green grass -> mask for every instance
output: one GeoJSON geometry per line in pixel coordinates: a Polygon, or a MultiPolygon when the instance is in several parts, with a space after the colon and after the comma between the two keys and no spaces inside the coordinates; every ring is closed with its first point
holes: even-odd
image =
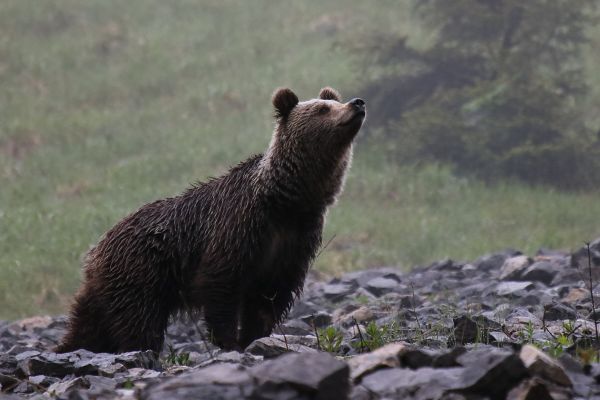
{"type": "MultiPolygon", "coordinates": [[[[219,1],[104,0],[76,1],[3,0],[0,4],[0,318],[15,318],[34,314],[63,312],[79,283],[81,256],[115,222],[147,201],[181,192],[189,183],[222,173],[228,166],[266,148],[272,128],[270,94],[276,86],[291,86],[303,98],[315,97],[322,86],[333,85],[348,97],[358,95],[358,88],[377,71],[358,66],[363,56],[347,48],[376,30],[411,35],[411,41],[427,43],[429,35],[408,14],[409,2],[379,1],[376,8],[370,2],[333,0],[327,2],[219,1]]],[[[363,141],[357,146],[354,164],[338,206],[329,214],[325,239],[337,235],[317,262],[317,268],[330,273],[379,264],[414,265],[443,257],[470,258],[508,245],[532,252],[539,246],[570,248],[600,233],[590,216],[599,214],[599,193],[570,194],[506,184],[491,187],[454,177],[443,168],[414,169],[391,166],[378,156],[377,146],[363,141]]],[[[587,62],[592,71],[598,59],[587,62]]]]}

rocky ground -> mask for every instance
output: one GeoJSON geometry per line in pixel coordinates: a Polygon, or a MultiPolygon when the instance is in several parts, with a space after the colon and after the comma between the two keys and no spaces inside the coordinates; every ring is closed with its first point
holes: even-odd
{"type": "Polygon", "coordinates": [[[291,312],[289,320],[271,337],[257,340],[242,353],[221,351],[203,341],[196,323],[179,319],[169,327],[165,349],[158,356],[149,351],[120,354],[96,354],[81,350],[64,355],[50,352],[65,332],[65,317],[36,317],[14,322],[0,321],[0,395],[8,398],[143,399],[383,399],[600,399],[600,368],[594,319],[600,317],[600,239],[591,244],[590,269],[586,247],[572,254],[541,249],[534,257],[511,250],[491,254],[469,263],[444,260],[405,273],[393,268],[382,268],[353,272],[329,281],[312,274],[307,281],[304,295],[291,312]],[[595,308],[590,295],[590,274],[594,289],[595,308]]]}

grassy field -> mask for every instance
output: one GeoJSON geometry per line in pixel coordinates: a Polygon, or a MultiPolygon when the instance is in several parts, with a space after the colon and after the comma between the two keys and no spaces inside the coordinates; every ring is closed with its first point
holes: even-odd
{"type": "MultiPolygon", "coordinates": [[[[291,86],[303,99],[316,96],[320,87],[331,84],[347,97],[356,96],[362,83],[377,72],[358,66],[364,57],[348,49],[353,43],[378,30],[411,35],[411,40],[426,42],[429,36],[408,14],[408,2],[378,1],[378,8],[367,2],[338,0],[325,2],[219,1],[103,0],[77,1],[3,0],[0,4],[0,318],[16,318],[33,314],[63,312],[79,282],[81,257],[102,233],[122,217],[150,200],[179,193],[192,182],[223,173],[228,166],[266,148],[273,126],[270,94],[276,86],[291,86]]],[[[466,260],[503,247],[514,247],[531,253],[541,246],[569,249],[599,235],[600,193],[570,194],[506,183],[490,186],[456,177],[441,167],[412,168],[389,165],[379,155],[378,147],[386,144],[360,141],[344,195],[329,216],[325,239],[334,238],[317,262],[316,268],[329,273],[382,264],[409,266],[446,257],[466,260]]],[[[587,59],[586,64],[592,69],[599,59],[587,59]]]]}

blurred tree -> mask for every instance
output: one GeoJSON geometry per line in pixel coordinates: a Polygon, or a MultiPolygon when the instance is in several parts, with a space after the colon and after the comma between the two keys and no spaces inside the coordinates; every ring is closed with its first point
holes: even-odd
{"type": "Polygon", "coordinates": [[[596,0],[420,0],[414,10],[431,29],[438,31],[435,42],[425,50],[408,46],[406,38],[378,38],[370,54],[370,60],[383,68],[384,74],[365,89],[370,103],[371,123],[386,125],[385,134],[398,143],[393,154],[399,161],[432,160],[452,163],[458,171],[470,172],[489,180],[501,177],[514,177],[533,183],[546,183],[568,188],[591,186],[600,182],[600,148],[597,137],[585,128],[578,103],[584,96],[587,88],[579,58],[586,39],[585,28],[595,21],[596,0]]]}

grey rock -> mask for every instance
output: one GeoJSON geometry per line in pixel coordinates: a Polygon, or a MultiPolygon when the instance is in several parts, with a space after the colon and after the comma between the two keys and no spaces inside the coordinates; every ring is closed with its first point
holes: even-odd
{"type": "Polygon", "coordinates": [[[464,371],[462,368],[435,368],[426,367],[416,370],[395,368],[379,370],[363,378],[362,382],[362,386],[372,393],[377,393],[379,398],[400,399],[440,399],[445,392],[451,390],[460,388],[464,371]]]}
{"type": "Polygon", "coordinates": [[[523,273],[527,268],[531,265],[532,261],[529,257],[523,255],[519,255],[521,256],[511,257],[506,259],[500,269],[499,280],[520,280],[523,273]]]}
{"type": "Polygon", "coordinates": [[[4,354],[0,353],[0,374],[15,374],[17,367],[18,363],[16,357],[12,355],[8,354],[4,354]]]}
{"type": "Polygon", "coordinates": [[[156,357],[152,351],[141,351],[125,353],[116,355],[112,354],[94,353],[83,350],[79,350],[75,352],[60,354],[46,352],[46,353],[31,352],[21,354],[16,357],[19,358],[18,365],[19,370],[24,376],[43,375],[62,378],[67,375],[73,374],[78,376],[87,375],[110,375],[123,368],[160,368],[160,364],[156,357]],[[119,364],[114,367],[110,367],[114,364],[119,364]]]}
{"type": "Polygon", "coordinates": [[[18,394],[24,395],[29,394],[35,392],[36,387],[29,382],[25,380],[18,382],[18,384],[12,390],[13,393],[18,394]]]}
{"type": "Polygon", "coordinates": [[[291,319],[297,319],[308,316],[316,314],[322,309],[312,302],[307,300],[300,300],[295,303],[293,307],[288,316],[291,319]]]}
{"type": "Polygon", "coordinates": [[[576,319],[577,315],[576,310],[569,306],[558,302],[554,302],[544,306],[544,316],[547,321],[552,321],[572,319],[576,319]]]}
{"type": "Polygon", "coordinates": [[[99,392],[106,391],[112,391],[116,389],[117,385],[117,380],[106,377],[98,376],[86,376],[86,378],[89,383],[91,390],[99,392]]]}
{"type": "Polygon", "coordinates": [[[495,289],[495,293],[499,296],[514,296],[523,295],[523,292],[534,287],[533,282],[523,281],[524,282],[516,281],[507,281],[503,282],[499,282],[495,289]]]}
{"type": "Polygon", "coordinates": [[[562,284],[577,284],[581,281],[584,276],[580,270],[572,268],[563,268],[556,274],[554,278],[550,284],[552,286],[556,286],[562,284]]]}
{"type": "Polygon", "coordinates": [[[413,348],[408,350],[403,354],[401,358],[402,366],[412,369],[417,369],[425,367],[433,367],[433,362],[437,354],[434,352],[429,350],[413,348]]]}
{"type": "Polygon", "coordinates": [[[42,375],[39,375],[35,376],[30,376],[28,379],[29,382],[39,387],[46,388],[47,388],[51,385],[56,383],[60,381],[60,379],[52,377],[50,377],[42,375]]]}
{"type": "Polygon", "coordinates": [[[90,388],[90,383],[87,378],[83,377],[78,377],[69,380],[56,382],[48,387],[47,391],[56,395],[61,395],[69,391],[77,389],[86,389],[90,388]]]}
{"type": "Polygon", "coordinates": [[[254,367],[248,372],[256,379],[258,386],[255,393],[258,398],[287,398],[283,396],[275,397],[276,393],[282,392],[292,394],[296,393],[296,397],[288,398],[312,398],[321,400],[332,399],[346,399],[350,391],[350,375],[348,365],[326,353],[319,352],[305,354],[293,353],[285,354],[274,360],[254,367]]]}
{"type": "Polygon", "coordinates": [[[307,335],[315,333],[313,329],[310,325],[303,321],[298,319],[293,319],[285,322],[275,329],[275,331],[282,334],[291,335],[307,335]]]}
{"type": "Polygon", "coordinates": [[[524,365],[531,375],[540,377],[546,379],[564,386],[572,386],[572,383],[568,376],[560,364],[537,348],[531,345],[525,345],[521,350],[519,356],[524,365]]]}
{"type": "Polygon", "coordinates": [[[524,296],[517,299],[515,303],[516,304],[522,306],[532,306],[539,305],[541,302],[540,296],[535,294],[529,294],[524,296]]]}
{"type": "Polygon", "coordinates": [[[561,298],[561,302],[571,305],[575,305],[584,301],[588,300],[590,297],[589,291],[585,288],[570,288],[561,298]]]}
{"type": "Polygon", "coordinates": [[[581,363],[574,358],[574,357],[567,353],[564,353],[559,356],[557,360],[562,366],[565,370],[566,371],[570,371],[576,373],[582,373],[583,369],[581,363]]]}
{"type": "Polygon", "coordinates": [[[500,269],[504,263],[508,258],[517,256],[523,254],[520,252],[512,249],[508,249],[497,253],[487,255],[480,258],[473,263],[477,270],[487,272],[500,269]]]}
{"type": "Polygon", "coordinates": [[[221,364],[217,364],[150,384],[142,390],[141,398],[150,400],[199,398],[200,399],[240,399],[249,397],[252,392],[252,380],[246,368],[234,364],[225,363],[221,364]]]}
{"type": "Polygon", "coordinates": [[[368,270],[350,272],[345,274],[340,278],[342,282],[358,286],[359,287],[366,287],[367,282],[374,278],[382,276],[389,271],[382,270],[378,269],[366,269],[368,270]]]}
{"type": "Polygon", "coordinates": [[[536,256],[540,257],[565,258],[569,256],[569,252],[562,250],[551,249],[543,247],[536,252],[536,256]]]}
{"type": "Polygon", "coordinates": [[[301,321],[302,321],[313,327],[320,328],[325,327],[330,325],[332,321],[332,315],[325,311],[320,311],[313,314],[307,315],[300,317],[301,321]]]}
{"type": "Polygon", "coordinates": [[[489,332],[488,332],[491,339],[493,339],[489,342],[492,344],[495,343],[510,343],[511,339],[503,332],[499,331],[491,331],[489,332]]]}
{"type": "Polygon", "coordinates": [[[127,368],[131,368],[135,367],[149,369],[155,369],[160,368],[160,363],[157,359],[155,354],[150,350],[145,351],[136,351],[125,353],[120,354],[115,357],[115,362],[121,363],[127,368]]]}
{"type": "Polygon", "coordinates": [[[464,315],[453,319],[454,327],[453,331],[456,342],[460,344],[473,343],[489,343],[495,339],[489,335],[489,330],[497,330],[501,328],[499,324],[485,317],[481,316],[472,317],[464,315]]]}
{"type": "MultiPolygon", "coordinates": [[[[587,270],[588,266],[588,250],[586,245],[583,246],[571,255],[571,266],[575,268],[581,268],[587,270]]],[[[599,238],[590,243],[590,256],[593,273],[597,271],[596,267],[600,266],[600,238],[599,238]]]]}
{"type": "Polygon", "coordinates": [[[343,299],[350,294],[355,290],[355,286],[350,284],[338,283],[333,284],[328,284],[324,286],[323,291],[323,296],[327,299],[331,301],[339,301],[343,299]]]}
{"type": "Polygon", "coordinates": [[[391,292],[395,291],[399,286],[399,282],[395,279],[387,277],[377,277],[372,279],[368,281],[366,285],[366,289],[378,297],[391,292]]]}
{"type": "Polygon", "coordinates": [[[73,363],[69,360],[69,356],[64,354],[59,355],[51,353],[43,353],[45,354],[34,355],[33,357],[21,359],[18,363],[19,369],[24,376],[40,375],[44,375],[61,378],[67,375],[75,373],[73,363]]]}
{"type": "Polygon", "coordinates": [[[468,298],[476,296],[481,296],[485,289],[489,288],[489,283],[487,282],[477,282],[472,284],[463,286],[460,290],[461,297],[466,298],[468,298]]]}
{"type": "Polygon", "coordinates": [[[355,382],[359,382],[362,378],[362,377],[375,370],[385,368],[400,367],[402,355],[410,349],[410,346],[405,343],[400,342],[386,345],[369,353],[359,355],[349,359],[348,362],[351,372],[351,377],[355,382]]]}
{"type": "Polygon", "coordinates": [[[506,399],[509,400],[555,400],[555,397],[552,396],[545,383],[541,380],[536,378],[528,379],[522,382],[508,393],[506,399]]]}
{"type": "Polygon", "coordinates": [[[25,359],[39,355],[42,352],[35,350],[30,350],[17,354],[15,357],[16,361],[21,361],[25,359]]]}
{"type": "Polygon", "coordinates": [[[264,357],[265,359],[274,358],[288,352],[311,353],[317,352],[317,350],[302,344],[294,343],[290,341],[286,342],[286,338],[266,337],[255,340],[247,347],[245,351],[250,354],[264,357]]]}
{"type": "Polygon", "coordinates": [[[14,374],[7,374],[0,372],[0,388],[3,392],[11,390],[15,388],[19,385],[20,381],[14,374]]]}
{"type": "Polygon", "coordinates": [[[520,358],[511,351],[496,348],[489,346],[483,346],[464,354],[457,359],[458,363],[464,366],[464,372],[461,377],[464,386],[458,392],[465,394],[478,394],[484,396],[488,396],[493,399],[504,399],[511,388],[518,384],[520,380],[527,376],[527,371],[520,358]]]}
{"type": "Polygon", "coordinates": [[[467,349],[461,346],[453,348],[449,351],[438,355],[434,357],[432,364],[433,367],[438,368],[448,368],[453,367],[460,366],[457,360],[458,358],[467,352],[467,349]]]}
{"type": "Polygon", "coordinates": [[[537,281],[549,285],[557,274],[562,268],[561,266],[551,262],[547,261],[539,261],[526,268],[521,277],[524,281],[537,281]]]}

